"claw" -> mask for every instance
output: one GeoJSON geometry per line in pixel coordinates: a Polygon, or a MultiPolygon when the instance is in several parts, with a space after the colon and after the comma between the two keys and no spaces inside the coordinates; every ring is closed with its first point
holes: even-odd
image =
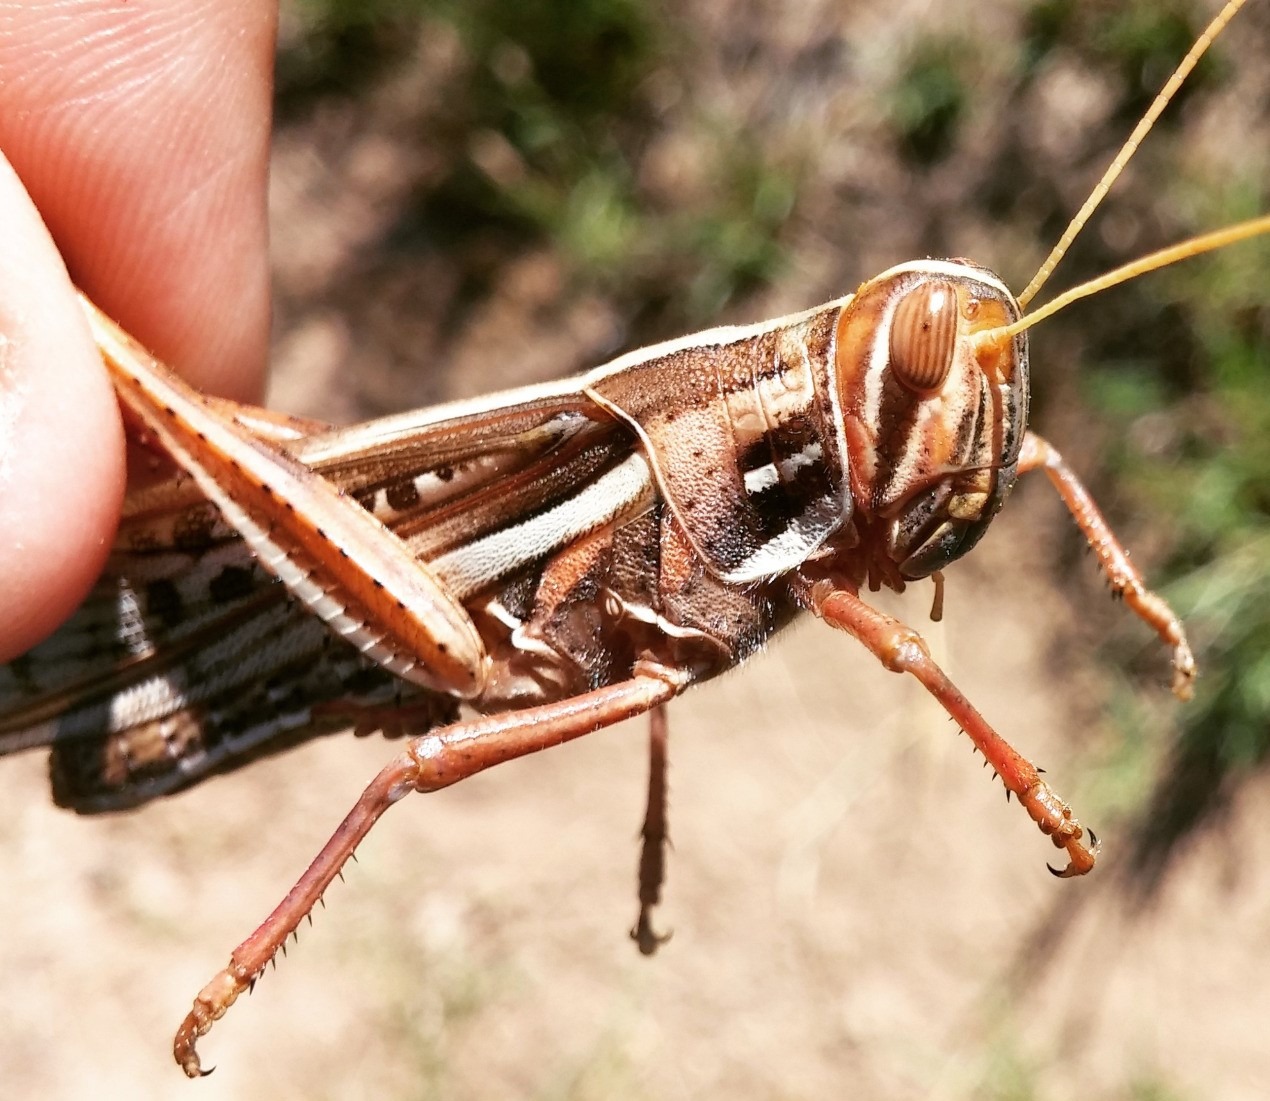
{"type": "Polygon", "coordinates": [[[175,1060],[189,1078],[207,1077],[215,1068],[203,1069],[197,1051],[198,1040],[209,1031],[212,1026],[253,980],[232,976],[228,970],[219,973],[201,992],[178,1029],[173,1042],[173,1053],[175,1060]]]}
{"type": "Polygon", "coordinates": [[[630,930],[630,937],[636,943],[641,954],[647,956],[653,956],[661,946],[671,940],[674,932],[658,933],[653,929],[647,909],[642,906],[637,925],[630,930]]]}
{"type": "Polygon", "coordinates": [[[1195,681],[1197,673],[1194,658],[1187,643],[1183,642],[1175,648],[1173,656],[1173,675],[1171,689],[1175,697],[1184,703],[1193,699],[1195,681]]]}

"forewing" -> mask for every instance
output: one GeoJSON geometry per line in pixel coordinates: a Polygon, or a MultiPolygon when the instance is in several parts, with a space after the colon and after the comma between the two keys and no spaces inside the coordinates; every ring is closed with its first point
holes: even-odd
{"type": "MultiPolygon", "coordinates": [[[[39,745],[55,745],[54,775],[60,801],[88,810],[115,809],[194,781],[310,732],[349,724],[350,709],[329,708],[335,700],[356,708],[413,702],[416,728],[454,712],[449,698],[408,688],[333,636],[258,566],[237,535],[180,474],[129,497],[118,538],[104,575],[75,616],[45,643],[0,670],[0,755],[39,745]]],[[[546,472],[579,434],[613,434],[612,419],[572,396],[544,397],[534,392],[527,402],[512,402],[505,421],[495,407],[462,407],[455,417],[397,418],[303,438],[287,435],[293,452],[373,511],[382,522],[428,546],[426,532],[472,510],[490,527],[529,498],[521,483],[543,486],[546,472]]]]}

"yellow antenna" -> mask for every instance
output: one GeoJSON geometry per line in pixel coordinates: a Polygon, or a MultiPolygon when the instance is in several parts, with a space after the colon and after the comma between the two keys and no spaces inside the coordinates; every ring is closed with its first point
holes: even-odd
{"type": "Polygon", "coordinates": [[[1056,313],[1075,302],[1141,275],[1189,258],[1270,232],[1270,215],[1263,215],[1182,242],[1157,251],[1072,288],[1011,324],[983,331],[975,335],[976,346],[983,348],[999,348],[1014,336],[1056,313]]]}
{"type": "Polygon", "coordinates": [[[1229,0],[1200,36],[1165,84],[1084,203],[1025,289],[1017,296],[1020,305],[1024,310],[1048,279],[1074,239],[1103,199],[1173,96],[1217,36],[1243,5],[1246,0],[1229,0]]]}

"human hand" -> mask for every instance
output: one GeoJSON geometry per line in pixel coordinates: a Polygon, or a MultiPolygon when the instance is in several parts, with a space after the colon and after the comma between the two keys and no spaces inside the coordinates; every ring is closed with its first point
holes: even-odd
{"type": "Polygon", "coordinates": [[[265,193],[277,6],[257,0],[0,0],[0,594],[0,661],[8,660],[41,640],[74,610],[98,574],[110,547],[124,485],[124,446],[116,401],[76,300],[74,284],[166,362],[202,389],[242,400],[256,400],[263,386],[269,319],[265,193]]]}

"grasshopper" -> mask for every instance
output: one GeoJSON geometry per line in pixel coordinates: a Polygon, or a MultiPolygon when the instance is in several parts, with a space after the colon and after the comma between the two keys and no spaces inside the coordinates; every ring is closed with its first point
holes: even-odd
{"type": "Polygon", "coordinates": [[[1113,589],[1171,650],[1174,694],[1188,698],[1196,668],[1180,621],[1142,579],[1088,494],[1056,449],[1028,429],[1028,328],[1076,299],[1176,260],[1270,230],[1264,217],[1159,252],[1026,313],[1028,304],[1181,79],[1240,4],[1235,0],[1205,32],[1030,286],[1016,297],[993,272],[962,259],[903,262],[826,305],[758,325],[719,328],[630,353],[583,376],[337,429],[205,397],[194,391],[85,299],[84,308],[122,403],[182,472],[130,496],[107,577],[60,635],[4,671],[0,753],[51,745],[55,799],[82,812],[123,809],[189,785],[322,729],[350,726],[412,736],[375,779],[291,892],[197,997],[174,1040],[175,1059],[190,1077],[202,1073],[196,1042],[253,982],[315,905],[383,811],[410,792],[438,791],[493,765],[560,744],[641,713],[652,713],[654,756],[635,939],[651,953],[663,842],[664,705],[687,688],[738,665],[802,611],[854,636],[890,670],[915,675],[945,709],[1067,862],[1054,875],[1080,876],[1094,868],[1099,844],[1032,764],[1005,742],[936,664],[917,632],[871,607],[861,593],[934,579],[938,605],[944,569],[975,547],[1021,474],[1043,469],[1088,540],[1113,589]]]}

